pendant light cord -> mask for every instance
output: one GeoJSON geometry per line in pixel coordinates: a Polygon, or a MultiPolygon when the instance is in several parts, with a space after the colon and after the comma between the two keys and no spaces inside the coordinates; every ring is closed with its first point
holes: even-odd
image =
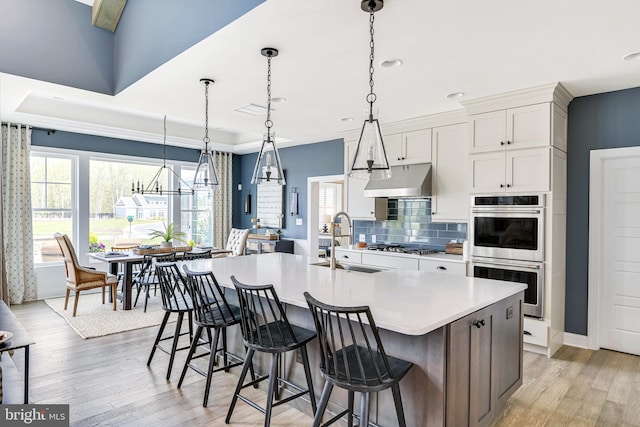
{"type": "Polygon", "coordinates": [[[163,168],[166,168],[166,137],[167,133],[166,128],[166,115],[164,115],[163,126],[164,137],[163,140],[163,168]]]}
{"type": "Polygon", "coordinates": [[[210,82],[205,80],[205,135],[203,139],[203,140],[205,144],[205,152],[208,152],[208,144],[210,140],[208,134],[208,115],[209,95],[208,97],[209,90],[209,86],[210,82]]]}
{"type": "Polygon", "coordinates": [[[271,66],[272,54],[268,54],[267,58],[268,60],[267,86],[267,117],[265,123],[265,125],[267,128],[268,141],[271,142],[271,130],[273,123],[271,120],[271,66]]]}
{"type": "Polygon", "coordinates": [[[377,97],[373,90],[374,86],[374,77],[373,79],[374,71],[374,20],[375,20],[373,8],[370,7],[370,45],[369,68],[369,78],[370,92],[367,96],[366,99],[370,106],[369,113],[369,122],[373,122],[373,105],[377,97]]]}

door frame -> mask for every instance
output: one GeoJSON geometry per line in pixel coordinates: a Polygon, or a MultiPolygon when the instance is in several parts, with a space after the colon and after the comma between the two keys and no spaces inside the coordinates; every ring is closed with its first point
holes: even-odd
{"type": "Polygon", "coordinates": [[[600,263],[602,252],[603,235],[602,231],[603,205],[602,207],[603,196],[602,191],[603,165],[606,160],[618,159],[630,157],[640,157],[640,147],[625,147],[609,149],[591,150],[590,155],[589,200],[589,236],[588,283],[588,314],[587,337],[587,348],[596,350],[600,348],[599,329],[601,308],[600,303],[600,297],[602,286],[602,271],[600,263]]]}
{"type": "MultiPolygon", "coordinates": [[[[345,176],[341,174],[339,175],[331,175],[308,177],[307,180],[307,240],[308,244],[307,249],[309,257],[318,257],[319,212],[319,184],[322,182],[328,182],[345,181],[345,176]]],[[[343,189],[343,208],[344,206],[344,202],[345,192],[343,189]]]]}

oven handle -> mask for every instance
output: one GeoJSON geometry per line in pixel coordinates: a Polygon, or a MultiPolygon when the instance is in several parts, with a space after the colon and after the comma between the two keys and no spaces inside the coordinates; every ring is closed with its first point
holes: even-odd
{"type": "Polygon", "coordinates": [[[533,214],[537,215],[541,213],[541,210],[516,210],[518,209],[510,210],[497,210],[493,209],[489,210],[479,209],[472,209],[472,214],[533,214]]]}
{"type": "Polygon", "coordinates": [[[472,265],[475,266],[494,268],[523,268],[529,270],[540,270],[543,263],[537,264],[524,264],[513,262],[505,263],[477,261],[472,261],[472,265]]]}

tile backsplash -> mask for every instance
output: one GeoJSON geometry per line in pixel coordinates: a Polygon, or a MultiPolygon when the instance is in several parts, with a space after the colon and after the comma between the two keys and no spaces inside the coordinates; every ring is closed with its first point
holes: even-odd
{"type": "Polygon", "coordinates": [[[444,251],[446,243],[454,239],[460,241],[467,239],[467,223],[432,223],[431,218],[431,199],[388,199],[388,219],[383,221],[355,220],[353,224],[354,237],[355,241],[359,241],[359,235],[364,234],[367,243],[372,243],[372,236],[376,236],[376,243],[420,244],[430,248],[444,251]]]}

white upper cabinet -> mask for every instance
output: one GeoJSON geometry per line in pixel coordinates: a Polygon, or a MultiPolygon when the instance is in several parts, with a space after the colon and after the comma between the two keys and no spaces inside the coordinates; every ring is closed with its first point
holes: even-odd
{"type": "Polygon", "coordinates": [[[546,147],[537,148],[476,154],[470,156],[471,182],[471,193],[517,192],[534,191],[550,191],[550,165],[551,147],[546,147]]]}
{"type": "Polygon", "coordinates": [[[348,175],[358,141],[353,139],[352,141],[345,141],[344,149],[345,169],[346,200],[344,204],[346,211],[352,219],[379,220],[383,220],[387,218],[387,206],[386,199],[368,198],[364,196],[364,189],[369,180],[365,179],[351,178],[348,175]]]}
{"type": "Polygon", "coordinates": [[[503,150],[507,150],[551,145],[551,103],[531,105],[471,115],[469,124],[470,134],[469,153],[479,153],[503,150]]]}
{"type": "Polygon", "coordinates": [[[431,162],[432,158],[431,156],[432,148],[431,129],[420,130],[405,132],[398,134],[384,135],[384,142],[388,160],[391,166],[431,162]]]}
{"type": "Polygon", "coordinates": [[[432,173],[432,188],[433,192],[432,201],[432,222],[468,222],[469,210],[469,190],[468,151],[467,137],[468,127],[466,123],[433,128],[432,173]]]}

